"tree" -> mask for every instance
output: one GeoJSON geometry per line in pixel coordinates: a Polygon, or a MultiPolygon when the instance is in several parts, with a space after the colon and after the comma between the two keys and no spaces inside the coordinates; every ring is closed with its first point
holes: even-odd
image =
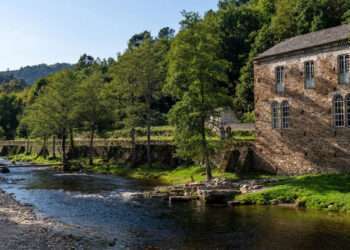
{"type": "Polygon", "coordinates": [[[151,127],[159,122],[160,118],[160,107],[158,101],[161,97],[160,89],[165,80],[167,64],[165,62],[165,58],[170,45],[172,29],[166,28],[160,33],[164,33],[157,40],[150,40],[150,33],[147,39],[142,41],[138,46],[134,46],[123,54],[112,67],[114,91],[117,95],[120,116],[123,118],[123,125],[130,129],[130,133],[132,145],[132,151],[134,156],[136,140],[135,128],[138,126],[142,127],[146,127],[147,133],[147,160],[149,167],[152,163],[151,154],[151,127]]]}
{"type": "Polygon", "coordinates": [[[107,83],[104,81],[104,77],[102,73],[98,67],[94,69],[91,75],[88,76],[83,79],[77,88],[76,96],[77,100],[76,104],[74,107],[75,119],[80,121],[83,125],[84,128],[90,132],[89,155],[89,164],[93,166],[94,140],[96,132],[102,132],[111,127],[113,117],[112,112],[111,105],[108,99],[104,97],[104,92],[107,83]]]}
{"type": "Polygon", "coordinates": [[[49,83],[44,88],[41,94],[37,97],[35,101],[27,110],[23,119],[30,129],[32,136],[40,136],[47,137],[51,135],[57,135],[61,138],[62,156],[63,170],[69,170],[66,146],[66,141],[69,130],[73,126],[74,122],[73,108],[76,104],[74,95],[77,81],[75,75],[72,71],[66,70],[50,76],[49,83]]]}
{"type": "Polygon", "coordinates": [[[113,78],[110,88],[109,98],[114,100],[115,110],[116,115],[119,119],[120,125],[130,130],[131,148],[131,165],[135,167],[136,161],[136,127],[143,124],[142,117],[144,109],[144,104],[141,99],[141,87],[138,83],[136,77],[137,67],[139,60],[134,55],[131,50],[127,50],[123,55],[119,56],[117,61],[110,69],[110,73],[113,78]]]}
{"type": "Polygon", "coordinates": [[[217,35],[218,28],[215,21],[215,15],[209,13],[204,20],[199,21],[187,28],[183,29],[177,36],[172,45],[169,56],[169,70],[165,91],[171,94],[179,100],[171,110],[169,117],[171,122],[176,126],[175,135],[175,142],[178,148],[177,151],[178,155],[185,157],[189,157],[200,160],[205,168],[208,182],[212,178],[211,165],[209,157],[211,146],[208,140],[208,131],[206,127],[206,122],[213,116],[217,115],[216,110],[221,107],[229,105],[231,99],[228,94],[227,87],[227,76],[226,71],[229,65],[228,62],[220,57],[220,42],[217,35]]]}
{"type": "Polygon", "coordinates": [[[157,120],[159,116],[159,113],[154,106],[156,100],[160,98],[160,90],[161,86],[165,80],[166,75],[162,64],[165,53],[164,48],[161,43],[156,42],[152,41],[145,41],[138,49],[133,52],[135,57],[139,59],[137,65],[137,70],[135,74],[137,84],[141,87],[140,90],[140,96],[144,101],[144,111],[143,120],[145,121],[147,132],[147,158],[148,166],[151,166],[152,162],[151,153],[151,127],[157,120]]]}
{"type": "Polygon", "coordinates": [[[19,124],[19,117],[23,111],[23,107],[22,102],[12,95],[5,95],[1,94],[0,97],[0,128],[2,129],[1,133],[2,137],[3,137],[8,140],[13,139],[14,139],[16,134],[16,130],[19,124]]]}
{"type": "Polygon", "coordinates": [[[148,31],[144,31],[144,32],[137,34],[133,35],[129,40],[128,45],[128,49],[133,49],[139,47],[143,42],[148,40],[152,40],[152,37],[150,32],[148,31]]]}
{"type": "Polygon", "coordinates": [[[158,34],[158,39],[172,40],[175,36],[175,30],[169,27],[165,27],[161,29],[158,34]]]}

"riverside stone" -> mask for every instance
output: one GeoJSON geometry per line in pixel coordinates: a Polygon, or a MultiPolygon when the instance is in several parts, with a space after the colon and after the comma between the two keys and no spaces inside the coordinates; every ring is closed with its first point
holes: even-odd
{"type": "Polygon", "coordinates": [[[169,202],[173,203],[176,202],[187,202],[191,201],[195,199],[195,197],[183,196],[170,196],[169,198],[169,202]]]}
{"type": "Polygon", "coordinates": [[[203,189],[199,189],[198,192],[197,192],[200,199],[201,200],[207,204],[223,204],[228,202],[228,201],[233,199],[235,195],[239,194],[240,192],[236,190],[229,189],[225,190],[217,190],[203,189]]]}

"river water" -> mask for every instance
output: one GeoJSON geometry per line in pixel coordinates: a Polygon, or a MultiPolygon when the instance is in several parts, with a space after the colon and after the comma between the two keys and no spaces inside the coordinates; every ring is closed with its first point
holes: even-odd
{"type": "Polygon", "coordinates": [[[166,202],[133,198],[133,194],[151,187],[139,182],[118,177],[82,174],[64,174],[47,169],[39,168],[13,168],[10,175],[6,175],[7,181],[0,186],[4,190],[15,195],[16,199],[24,203],[32,204],[41,216],[52,217],[66,223],[82,226],[113,238],[117,239],[116,249],[141,249],[153,247],[163,249],[294,249],[350,249],[350,217],[311,211],[307,212],[283,207],[241,207],[237,208],[207,207],[195,203],[170,205],[166,202]]]}

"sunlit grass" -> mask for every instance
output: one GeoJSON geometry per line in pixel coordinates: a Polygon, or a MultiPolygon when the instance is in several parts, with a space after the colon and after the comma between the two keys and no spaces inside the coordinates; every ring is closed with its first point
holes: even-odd
{"type": "Polygon", "coordinates": [[[268,189],[260,192],[238,196],[237,199],[243,202],[257,204],[271,204],[271,202],[276,201],[286,203],[292,203],[297,202],[308,208],[325,210],[330,211],[350,212],[350,175],[314,175],[310,176],[304,176],[287,178],[280,183],[274,185],[268,189]]]}
{"type": "Polygon", "coordinates": [[[60,160],[56,158],[57,159],[50,158],[46,158],[32,154],[19,154],[17,155],[13,155],[8,157],[8,159],[17,162],[25,162],[37,164],[59,164],[60,162],[60,160]]]}

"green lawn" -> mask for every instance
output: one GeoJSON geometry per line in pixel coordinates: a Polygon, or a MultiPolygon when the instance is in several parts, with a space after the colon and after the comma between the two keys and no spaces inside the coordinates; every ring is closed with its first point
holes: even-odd
{"type": "Polygon", "coordinates": [[[329,211],[350,212],[350,175],[314,175],[310,176],[306,176],[286,178],[277,184],[273,185],[268,189],[260,192],[249,194],[241,195],[235,198],[243,203],[252,204],[261,204],[268,205],[276,202],[285,203],[296,203],[305,208],[318,209],[329,211]]]}

